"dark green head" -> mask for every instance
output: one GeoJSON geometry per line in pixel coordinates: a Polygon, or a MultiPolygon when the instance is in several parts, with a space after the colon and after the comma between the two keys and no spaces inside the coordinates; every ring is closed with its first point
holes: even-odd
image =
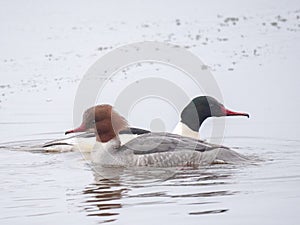
{"type": "Polygon", "coordinates": [[[207,118],[211,117],[234,116],[247,116],[249,119],[249,114],[245,113],[241,113],[232,111],[225,108],[224,105],[219,102],[214,98],[209,96],[200,96],[195,98],[183,109],[183,110],[181,114],[181,122],[185,124],[191,129],[198,132],[202,124],[207,118]]]}

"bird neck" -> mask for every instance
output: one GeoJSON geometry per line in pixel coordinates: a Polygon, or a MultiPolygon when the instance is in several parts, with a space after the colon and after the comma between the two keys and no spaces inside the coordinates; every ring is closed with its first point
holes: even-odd
{"type": "Polygon", "coordinates": [[[197,107],[200,103],[192,101],[183,109],[180,118],[181,116],[181,120],[180,121],[190,129],[195,132],[198,133],[201,126],[204,121],[211,115],[210,108],[208,107],[197,107]]]}
{"type": "Polygon", "coordinates": [[[181,122],[179,122],[176,126],[174,130],[173,131],[174,134],[178,134],[179,135],[188,137],[196,139],[199,139],[199,133],[196,131],[194,131],[191,129],[185,124],[181,122]]]}
{"type": "Polygon", "coordinates": [[[103,143],[108,142],[113,139],[119,139],[118,135],[121,130],[128,129],[128,124],[126,120],[117,113],[113,111],[111,111],[111,113],[107,115],[95,119],[96,121],[96,129],[97,141],[103,143]]]}

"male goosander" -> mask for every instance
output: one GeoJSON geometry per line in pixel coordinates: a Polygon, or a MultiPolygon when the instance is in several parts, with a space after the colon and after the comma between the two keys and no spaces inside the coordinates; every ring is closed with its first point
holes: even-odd
{"type": "Polygon", "coordinates": [[[220,103],[211,97],[200,96],[192,100],[183,110],[181,116],[181,122],[176,129],[183,135],[164,133],[152,133],[145,130],[141,130],[140,134],[126,143],[121,143],[120,137],[120,133],[130,130],[126,119],[121,116],[109,105],[98,105],[85,111],[82,123],[78,128],[66,132],[66,134],[91,130],[95,131],[97,141],[92,152],[92,160],[102,165],[135,166],[185,166],[209,164],[215,160],[220,150],[228,151],[228,148],[223,146],[210,144],[198,139],[193,138],[194,133],[198,133],[197,131],[205,119],[212,116],[220,117],[221,116],[250,116],[245,113],[239,113],[228,110],[220,103]],[[192,135],[192,137],[182,136],[184,135],[192,135]],[[180,126],[184,129],[178,129],[180,126]]]}

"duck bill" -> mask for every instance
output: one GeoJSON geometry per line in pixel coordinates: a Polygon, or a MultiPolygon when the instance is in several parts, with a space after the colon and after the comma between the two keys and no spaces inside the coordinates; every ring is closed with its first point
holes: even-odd
{"type": "Polygon", "coordinates": [[[223,109],[222,107],[222,110],[226,117],[227,116],[245,116],[249,118],[250,117],[248,113],[237,112],[229,110],[224,107],[223,109]]]}
{"type": "Polygon", "coordinates": [[[87,131],[86,130],[86,126],[83,124],[82,123],[79,127],[72,130],[69,130],[65,132],[65,136],[66,135],[70,133],[74,133],[87,131]]]}

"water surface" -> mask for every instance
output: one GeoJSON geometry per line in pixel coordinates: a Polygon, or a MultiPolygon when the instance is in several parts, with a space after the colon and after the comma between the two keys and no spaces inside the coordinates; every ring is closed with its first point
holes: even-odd
{"type": "MultiPolygon", "coordinates": [[[[134,4],[126,1],[62,1],[54,0],[48,3],[10,0],[0,2],[0,68],[0,224],[100,224],[221,224],[298,224],[300,196],[300,152],[299,88],[300,56],[300,1],[259,0],[247,1],[229,0],[225,2],[192,0],[182,1],[139,1],[134,4]],[[73,104],[79,82],[90,66],[103,55],[122,45],[151,40],[180,45],[200,58],[212,72],[222,92],[225,104],[229,109],[248,112],[251,118],[227,118],[223,144],[255,160],[248,163],[219,164],[198,168],[110,168],[94,170],[79,152],[48,153],[38,147],[42,143],[65,136],[63,132],[79,124],[73,124],[73,104]]],[[[193,97],[204,94],[189,83],[181,71],[153,64],[149,66],[134,65],[121,71],[107,84],[107,96],[94,103],[113,103],[121,84],[129,84],[145,77],[160,77],[176,84],[188,95],[193,97]]],[[[128,118],[131,125],[149,129],[153,118],[134,110],[128,118]]],[[[215,119],[206,120],[200,131],[200,137],[209,140],[215,119]]],[[[167,113],[160,118],[166,125],[177,123],[178,115],[167,113]]],[[[155,103],[153,112],[164,109],[164,105],[155,103]]]]}
{"type": "Polygon", "coordinates": [[[202,222],[209,224],[214,224],[220,221],[225,224],[251,224],[256,223],[281,224],[288,219],[292,223],[299,218],[297,213],[300,196],[298,186],[300,182],[299,151],[300,141],[253,138],[233,138],[227,137],[227,145],[239,146],[236,151],[257,159],[245,164],[218,164],[200,168],[92,168],[89,162],[85,160],[79,152],[51,153],[24,151],[27,147],[21,147],[22,151],[3,146],[0,151],[1,169],[1,224],[37,224],[42,222],[48,224],[61,222],[78,224],[85,223],[91,224],[106,223],[129,224],[127,223],[142,224],[164,223],[171,224],[198,224],[202,222]]]}

